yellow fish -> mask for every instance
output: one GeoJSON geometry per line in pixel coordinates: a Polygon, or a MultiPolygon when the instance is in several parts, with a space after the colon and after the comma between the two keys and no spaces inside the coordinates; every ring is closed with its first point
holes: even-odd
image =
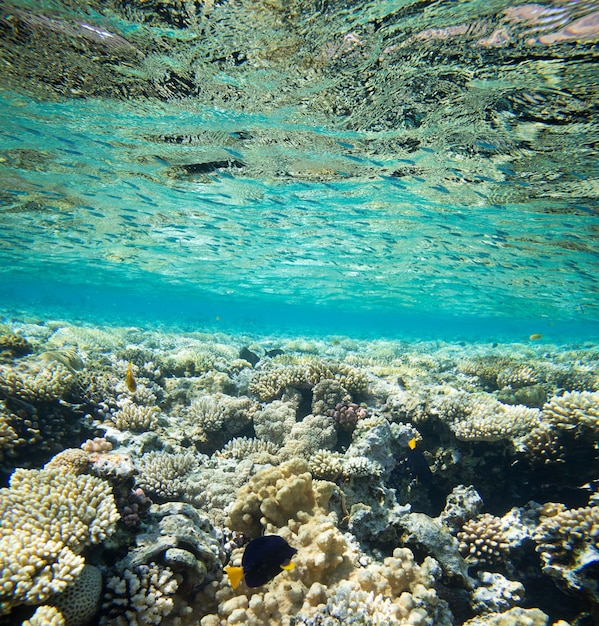
{"type": "Polygon", "coordinates": [[[534,333],[529,336],[529,340],[533,341],[541,339],[543,336],[542,334],[538,333],[534,333]]]}
{"type": "Polygon", "coordinates": [[[132,363],[130,361],[127,371],[125,381],[127,387],[130,392],[135,392],[137,388],[137,384],[133,375],[132,367],[132,363]]]}

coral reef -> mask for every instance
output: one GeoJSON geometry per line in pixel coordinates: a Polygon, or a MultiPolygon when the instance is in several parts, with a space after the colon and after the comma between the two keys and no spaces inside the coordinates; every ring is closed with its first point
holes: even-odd
{"type": "Polygon", "coordinates": [[[110,486],[94,476],[66,474],[60,469],[29,470],[17,469],[11,477],[9,487],[2,490],[0,501],[0,554],[2,577],[0,599],[0,614],[6,614],[20,604],[41,604],[53,594],[63,591],[77,578],[85,565],[80,553],[87,545],[101,542],[113,532],[119,517],[110,486]]]}
{"type": "Polygon", "coordinates": [[[139,457],[136,464],[139,474],[136,480],[137,486],[160,500],[175,500],[185,495],[188,490],[188,484],[189,475],[199,467],[200,461],[199,457],[190,452],[173,454],[163,451],[151,451],[139,457]]]}
{"type": "Polygon", "coordinates": [[[125,567],[107,579],[106,590],[102,603],[102,616],[99,622],[100,626],[142,626],[146,624],[159,625],[172,612],[175,605],[173,597],[178,587],[178,583],[171,569],[150,562],[150,565],[139,565],[131,569],[125,567]]]}
{"type": "Polygon", "coordinates": [[[0,621],[76,625],[95,620],[103,624],[121,624],[299,626],[357,624],[535,624],[585,617],[599,606],[594,576],[599,556],[596,481],[599,403],[596,350],[586,347],[563,352],[535,345],[461,346],[440,343],[277,340],[276,344],[195,334],[184,337],[132,328],[102,333],[101,329],[70,329],[61,323],[17,325],[14,332],[32,347],[26,354],[3,349],[0,378],[0,457],[6,477],[17,468],[1,496],[0,553],[6,580],[0,582],[0,621]],[[294,571],[283,571],[260,588],[231,588],[221,572],[224,564],[239,565],[249,539],[276,533],[297,549],[294,571]],[[130,362],[138,387],[131,392],[124,379],[130,362]],[[246,345],[260,357],[252,362],[237,357],[246,345]],[[282,351],[268,355],[264,345],[274,345],[282,351]]]}
{"type": "Polygon", "coordinates": [[[312,389],[318,383],[324,380],[335,380],[350,393],[355,394],[364,393],[368,386],[368,379],[364,373],[350,366],[343,364],[329,363],[321,361],[314,361],[306,364],[284,367],[279,367],[257,371],[252,379],[249,391],[261,400],[270,401],[278,397],[286,387],[291,387],[312,389]]]}
{"type": "Polygon", "coordinates": [[[599,592],[593,572],[599,563],[599,506],[590,506],[573,509],[567,509],[563,504],[547,503],[540,509],[540,522],[534,533],[534,539],[543,564],[543,571],[571,592],[576,592],[591,599],[594,603],[599,604],[599,592]]]}

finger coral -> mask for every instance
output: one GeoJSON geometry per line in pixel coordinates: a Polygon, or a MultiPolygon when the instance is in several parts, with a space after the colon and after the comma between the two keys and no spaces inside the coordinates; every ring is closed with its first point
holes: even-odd
{"type": "Polygon", "coordinates": [[[64,590],[80,573],[84,565],[83,558],[79,555],[85,546],[102,541],[113,532],[119,516],[110,487],[107,483],[93,476],[65,473],[60,469],[29,470],[17,469],[11,477],[9,487],[0,491],[0,614],[6,614],[20,604],[41,604],[53,594],[64,590]]]}

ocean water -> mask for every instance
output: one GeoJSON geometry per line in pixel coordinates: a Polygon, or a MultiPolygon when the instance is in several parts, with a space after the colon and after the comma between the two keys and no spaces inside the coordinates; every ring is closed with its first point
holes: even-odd
{"type": "Polygon", "coordinates": [[[534,611],[504,623],[590,626],[597,622],[599,407],[599,3],[594,0],[172,0],[8,0],[0,4],[0,282],[0,626],[62,625],[273,626],[432,624],[442,626],[491,624],[508,609],[534,611]],[[75,506],[25,522],[30,541],[10,543],[20,473],[57,463],[60,479],[42,469],[28,495],[56,488],[52,480],[74,480],[73,460],[85,455],[83,475],[110,487],[118,510],[104,540],[63,541],[96,572],[97,595],[89,600],[76,575],[30,598],[26,570],[21,588],[1,579],[28,561],[22,547],[42,541],[44,528],[60,528],[78,514],[75,506]],[[279,533],[298,549],[296,571],[278,574],[258,589],[231,590],[222,566],[241,562],[241,550],[261,533],[279,533]],[[236,515],[252,483],[281,466],[298,502],[315,500],[324,481],[334,482],[330,503],[280,519],[236,515]],[[69,592],[91,609],[84,620],[69,613],[69,592]],[[165,540],[160,527],[178,511],[184,517],[165,540]],[[186,551],[186,566],[167,554],[166,545],[186,551]],[[404,570],[412,582],[399,585],[391,572],[404,570]],[[66,621],[49,621],[55,606],[65,611],[66,621]],[[309,537],[332,537],[329,547],[309,537]]]}
{"type": "Polygon", "coordinates": [[[282,3],[20,2],[5,4],[1,22],[0,176],[2,181],[0,248],[1,304],[10,310],[37,309],[68,317],[203,326],[220,317],[221,327],[388,336],[402,334],[522,339],[535,332],[591,338],[597,336],[597,156],[596,3],[398,2],[282,3]]]}

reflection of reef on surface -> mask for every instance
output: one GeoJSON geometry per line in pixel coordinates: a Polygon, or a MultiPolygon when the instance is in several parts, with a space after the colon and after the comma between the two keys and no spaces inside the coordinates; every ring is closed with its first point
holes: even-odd
{"type": "Polygon", "coordinates": [[[594,576],[599,556],[596,483],[599,399],[596,351],[593,347],[530,345],[500,346],[277,339],[273,353],[258,348],[261,339],[203,335],[183,336],[141,331],[16,323],[5,330],[0,380],[0,460],[4,474],[54,455],[42,470],[15,470],[5,497],[12,507],[0,541],[7,566],[0,624],[75,623],[81,609],[72,597],[88,598],[87,609],[107,624],[269,624],[285,626],[320,623],[487,624],[502,619],[541,624],[560,619],[586,624],[598,605],[594,576]],[[298,550],[293,571],[281,572],[263,587],[232,589],[222,574],[225,564],[238,565],[247,542],[264,534],[277,534],[298,550]],[[11,568],[28,548],[17,540],[24,532],[43,533],[46,525],[52,532],[39,567],[51,567],[57,582],[11,568]],[[52,524],[43,516],[31,525],[16,510],[29,496],[28,481],[36,483],[44,512],[79,493],[91,499],[62,508],[52,524]],[[64,424],[80,423],[80,429],[45,434],[42,417],[58,410],[64,424]],[[431,473],[422,473],[408,458],[415,449],[431,473]],[[544,392],[519,395],[533,406],[515,403],[514,393],[540,388],[544,392]],[[12,587],[27,573],[30,586],[12,587]]]}
{"type": "Polygon", "coordinates": [[[164,177],[205,180],[208,173],[231,172],[237,177],[291,179],[320,181],[386,177],[410,181],[426,178],[429,195],[440,198],[452,191],[472,200],[481,195],[498,204],[536,198],[570,199],[584,202],[597,197],[592,180],[581,182],[578,170],[593,154],[594,144],[580,139],[596,130],[597,80],[593,80],[594,48],[599,38],[596,2],[530,4],[476,13],[477,5],[449,13],[441,6],[424,10],[419,2],[408,2],[395,11],[366,7],[364,11],[347,12],[341,2],[329,4],[325,13],[314,3],[265,4],[247,0],[235,3],[89,2],[76,13],[68,2],[54,4],[52,14],[15,6],[0,19],[0,55],[5,61],[2,86],[43,99],[102,97],[139,102],[152,108],[152,101],[179,102],[186,109],[200,107],[263,115],[293,109],[292,123],[298,129],[246,127],[220,132],[187,127],[148,137],[148,155],[138,157],[165,163],[164,177]],[[187,146],[199,149],[206,158],[199,161],[188,154],[187,146]],[[312,130],[326,126],[330,133],[312,130]]]}

